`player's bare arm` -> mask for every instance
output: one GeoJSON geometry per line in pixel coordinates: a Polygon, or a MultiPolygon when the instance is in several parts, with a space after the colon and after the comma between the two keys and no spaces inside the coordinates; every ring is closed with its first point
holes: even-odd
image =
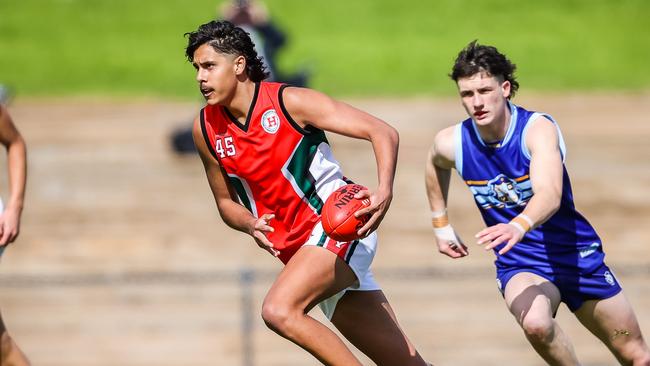
{"type": "Polygon", "coordinates": [[[451,170],[454,165],[455,160],[454,153],[455,149],[453,136],[455,125],[440,131],[435,137],[433,145],[429,151],[425,168],[425,182],[428,199],[432,215],[432,222],[439,252],[453,258],[459,258],[468,255],[467,248],[449,223],[447,215],[447,199],[451,174],[451,170]]]}
{"type": "Polygon", "coordinates": [[[251,235],[260,247],[275,256],[279,256],[279,251],[273,248],[273,244],[267,238],[265,233],[275,230],[270,226],[270,222],[275,216],[270,213],[265,214],[258,218],[254,217],[247,209],[238,202],[235,191],[226,180],[223,171],[215,157],[211,154],[202,134],[200,123],[200,118],[196,117],[193,128],[193,136],[197,150],[204,166],[207,178],[221,217],[226,224],[234,229],[251,235]]]}
{"type": "Polygon", "coordinates": [[[522,213],[514,220],[506,224],[499,224],[480,231],[476,236],[480,245],[484,245],[487,251],[505,242],[507,243],[498,253],[504,254],[520,241],[527,232],[546,221],[556,212],[560,205],[562,190],[562,158],[559,145],[559,135],[555,124],[542,116],[531,122],[525,143],[531,153],[530,172],[530,178],[534,195],[528,203],[522,213]]]}
{"type": "Polygon", "coordinates": [[[372,204],[354,214],[358,217],[370,213],[371,217],[366,224],[357,232],[362,236],[366,236],[377,229],[389,207],[393,196],[393,184],[396,166],[399,141],[399,135],[395,129],[382,120],[342,102],[333,99],[326,95],[316,91],[304,88],[286,88],[283,97],[285,106],[292,117],[302,128],[310,125],[317,128],[346,136],[371,141],[377,163],[378,181],[378,187],[374,192],[364,191],[357,194],[357,198],[369,198],[372,204]]]}
{"type": "Polygon", "coordinates": [[[0,214],[0,246],[13,242],[19,234],[21,216],[23,207],[26,181],[26,148],[25,143],[21,135],[15,126],[8,112],[4,106],[0,105],[0,142],[7,150],[7,157],[10,197],[5,211],[0,214]]]}

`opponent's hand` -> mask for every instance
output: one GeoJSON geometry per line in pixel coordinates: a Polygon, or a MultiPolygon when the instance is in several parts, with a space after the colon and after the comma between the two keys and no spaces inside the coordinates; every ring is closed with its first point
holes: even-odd
{"type": "Polygon", "coordinates": [[[377,190],[376,192],[372,193],[368,190],[363,190],[354,195],[356,199],[370,199],[370,205],[355,212],[354,216],[358,218],[367,214],[371,215],[367,223],[356,232],[361,237],[365,237],[367,236],[377,229],[384,217],[389,207],[392,200],[392,192],[388,191],[377,190]]]}
{"type": "Polygon", "coordinates": [[[502,255],[509,251],[512,247],[522,239],[524,235],[522,231],[513,225],[501,223],[484,229],[475,235],[478,241],[477,244],[485,246],[485,250],[489,250],[494,248],[503,243],[506,243],[504,247],[499,250],[498,254],[502,255]]]}
{"type": "Polygon", "coordinates": [[[19,220],[20,214],[14,210],[7,208],[0,216],[0,246],[3,246],[13,242],[17,237],[19,233],[19,220]]]}
{"type": "Polygon", "coordinates": [[[276,216],[273,214],[265,214],[256,220],[255,220],[249,231],[250,235],[252,236],[259,247],[267,251],[274,256],[278,257],[280,253],[268,239],[265,233],[274,231],[274,228],[269,225],[270,221],[276,216]]]}
{"type": "Polygon", "coordinates": [[[448,256],[455,259],[463,257],[469,255],[467,246],[463,242],[452,227],[449,225],[439,229],[434,229],[437,244],[439,252],[448,256]]]}

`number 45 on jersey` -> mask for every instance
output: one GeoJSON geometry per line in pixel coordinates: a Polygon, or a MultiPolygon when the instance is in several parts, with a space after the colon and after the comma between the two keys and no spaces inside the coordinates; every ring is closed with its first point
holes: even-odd
{"type": "Polygon", "coordinates": [[[221,159],[222,158],[233,156],[236,154],[235,146],[234,145],[232,136],[227,136],[225,137],[216,139],[216,143],[215,150],[221,159]]]}

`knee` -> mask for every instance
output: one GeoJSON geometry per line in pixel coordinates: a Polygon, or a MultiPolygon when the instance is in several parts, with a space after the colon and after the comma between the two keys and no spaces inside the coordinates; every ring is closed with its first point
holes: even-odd
{"type": "Polygon", "coordinates": [[[641,355],[633,360],[633,366],[650,366],[650,353],[647,352],[647,351],[642,355],[641,355]]]}
{"type": "Polygon", "coordinates": [[[262,306],[261,316],[267,326],[272,330],[283,335],[288,335],[290,332],[295,311],[291,307],[284,303],[269,300],[265,300],[262,306]]]}
{"type": "Polygon", "coordinates": [[[645,343],[641,338],[637,341],[629,342],[628,343],[621,352],[623,357],[630,365],[637,366],[650,366],[650,351],[645,343]]]}
{"type": "Polygon", "coordinates": [[[538,343],[546,344],[550,343],[553,339],[555,334],[554,323],[553,318],[541,317],[532,317],[524,319],[522,326],[527,338],[533,342],[538,343]]]}

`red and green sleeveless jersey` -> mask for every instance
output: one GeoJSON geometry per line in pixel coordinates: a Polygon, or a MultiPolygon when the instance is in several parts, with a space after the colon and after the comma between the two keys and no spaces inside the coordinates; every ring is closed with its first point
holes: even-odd
{"type": "Polygon", "coordinates": [[[276,215],[270,224],[276,231],[266,234],[268,238],[281,253],[280,258],[285,264],[296,250],[308,240],[313,228],[320,220],[320,213],[324,202],[333,191],[348,182],[342,173],[338,162],[334,159],[323,131],[309,126],[302,128],[288,114],[282,100],[282,92],[287,85],[269,82],[256,83],[254,95],[245,124],[241,124],[225,107],[219,105],[207,106],[201,111],[201,129],[210,151],[227,174],[231,185],[236,191],[240,201],[256,218],[269,212],[276,215]]]}

